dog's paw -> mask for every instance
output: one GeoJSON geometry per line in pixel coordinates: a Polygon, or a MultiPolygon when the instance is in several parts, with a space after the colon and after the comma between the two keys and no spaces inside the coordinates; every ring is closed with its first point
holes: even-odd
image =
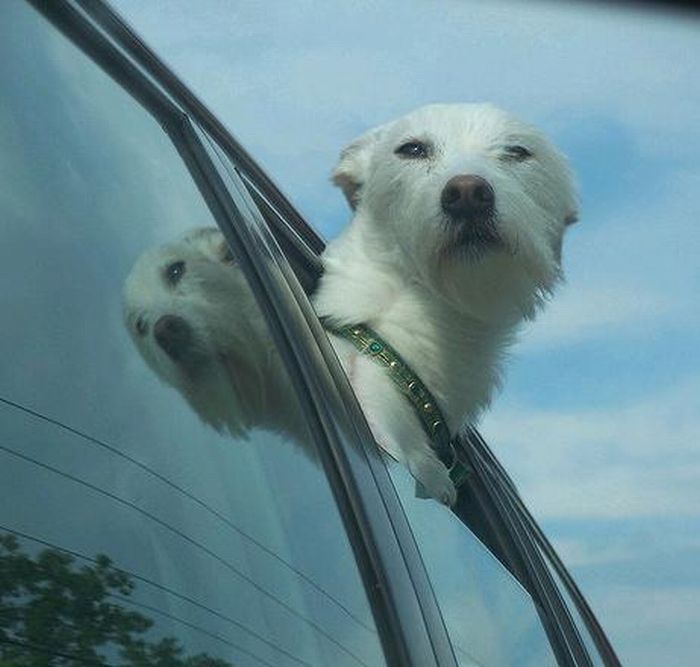
{"type": "Polygon", "coordinates": [[[447,469],[437,458],[429,457],[424,457],[419,460],[410,462],[409,467],[416,480],[422,487],[423,494],[419,488],[416,493],[421,497],[430,497],[445,505],[450,506],[454,505],[457,499],[457,491],[450,477],[447,469]]]}

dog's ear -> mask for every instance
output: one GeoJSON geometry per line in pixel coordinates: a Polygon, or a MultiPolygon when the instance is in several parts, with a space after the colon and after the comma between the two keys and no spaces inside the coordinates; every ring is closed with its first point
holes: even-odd
{"type": "Polygon", "coordinates": [[[362,186],[366,179],[369,168],[372,151],[380,136],[380,129],[378,128],[366,133],[347,146],[341,153],[339,161],[334,170],[332,176],[333,183],[341,188],[350,206],[354,211],[360,199],[362,186]]]}
{"type": "Polygon", "coordinates": [[[184,236],[183,241],[190,243],[200,244],[204,247],[217,244],[222,237],[220,230],[216,227],[198,227],[192,229],[184,236]]]}
{"type": "Polygon", "coordinates": [[[221,231],[216,227],[201,227],[191,230],[185,237],[185,241],[192,243],[209,258],[227,264],[235,264],[234,257],[228,244],[221,231]]]}

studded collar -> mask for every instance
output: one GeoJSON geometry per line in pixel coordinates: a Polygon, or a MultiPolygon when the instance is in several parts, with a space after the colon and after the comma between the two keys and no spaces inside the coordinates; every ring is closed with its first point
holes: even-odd
{"type": "Polygon", "coordinates": [[[461,461],[452,443],[447,423],[437,402],[423,382],[393,347],[371,328],[363,323],[340,326],[333,325],[328,318],[320,318],[325,330],[349,341],[363,354],[385,368],[390,378],[412,406],[438,457],[448,469],[453,482],[457,488],[464,482],[469,472],[468,465],[461,461]]]}

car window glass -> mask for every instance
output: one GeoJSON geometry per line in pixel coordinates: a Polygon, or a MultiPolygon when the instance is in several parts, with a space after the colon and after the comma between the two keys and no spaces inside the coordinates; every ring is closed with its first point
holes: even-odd
{"type": "MultiPolygon", "coordinates": [[[[135,336],[154,337],[156,307],[134,310],[129,333],[122,317],[122,289],[135,261],[143,252],[179,240],[188,229],[213,226],[212,218],[171,142],[158,124],[117,85],[23,2],[5,5],[0,30],[0,75],[4,100],[0,106],[0,264],[3,268],[0,390],[0,664],[73,664],[201,666],[384,665],[380,641],[346,534],[289,379],[272,346],[263,349],[274,374],[276,408],[288,415],[294,430],[254,428],[236,413],[229,423],[218,418],[231,404],[210,404],[227,372],[239,371],[255,387],[256,366],[198,349],[193,372],[212,367],[212,390],[190,396],[153,370],[165,358],[181,360],[189,339],[221,326],[198,311],[201,298],[226,300],[188,280],[210,274],[203,256],[178,264],[178,250],[166,259],[156,250],[136,291],[140,295],[162,294],[177,307],[176,285],[190,298],[176,314],[191,327],[161,319],[160,338],[149,345],[161,355],[149,365],[134,345],[135,336]],[[222,430],[203,423],[202,415],[222,430]]],[[[222,314],[255,333],[249,342],[260,344],[269,334],[245,280],[234,278],[243,308],[222,314]]],[[[224,264],[238,271],[213,230],[191,237],[224,264]]]]}
{"type": "Polygon", "coordinates": [[[410,522],[437,596],[459,665],[463,667],[540,667],[557,664],[536,610],[530,596],[503,566],[457,518],[437,502],[415,497],[415,479],[401,466],[393,463],[390,467],[392,478],[410,522]]]}

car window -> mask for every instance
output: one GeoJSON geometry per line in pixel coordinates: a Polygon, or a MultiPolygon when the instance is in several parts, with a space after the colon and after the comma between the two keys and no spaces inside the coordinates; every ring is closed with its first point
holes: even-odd
{"type": "Polygon", "coordinates": [[[410,523],[428,571],[450,635],[458,662],[461,667],[504,667],[516,665],[520,667],[540,667],[557,664],[532,599],[519,583],[459,519],[437,503],[416,497],[414,479],[401,465],[391,464],[391,475],[410,523]]]}
{"type": "MultiPolygon", "coordinates": [[[[293,388],[273,347],[267,346],[265,363],[274,369],[275,400],[294,425],[294,434],[273,424],[257,429],[243,413],[223,418],[232,403],[210,404],[218,386],[203,394],[197,381],[179,386],[159,365],[165,357],[180,363],[187,338],[219,326],[200,313],[198,278],[206,275],[207,252],[235,272],[236,259],[222,246],[211,217],[187,171],[159,124],[96,66],[23,2],[4,7],[0,43],[3,104],[0,110],[0,264],[3,268],[0,385],[0,658],[1,664],[123,664],[188,666],[385,665],[375,624],[343,525],[293,388]],[[124,324],[122,290],[138,256],[142,267],[124,324]],[[171,303],[190,331],[174,320],[153,320],[161,302],[171,303]],[[150,346],[160,357],[138,354],[138,336],[151,337],[150,346]],[[197,253],[182,260],[175,242],[198,246],[197,253]],[[174,287],[188,289],[180,311],[174,287]]],[[[236,273],[239,300],[225,314],[259,343],[269,334],[246,281],[236,273]]],[[[241,366],[228,358],[210,359],[204,346],[197,352],[203,365],[212,361],[212,383],[222,380],[230,362],[255,387],[255,363],[241,366]]]]}

